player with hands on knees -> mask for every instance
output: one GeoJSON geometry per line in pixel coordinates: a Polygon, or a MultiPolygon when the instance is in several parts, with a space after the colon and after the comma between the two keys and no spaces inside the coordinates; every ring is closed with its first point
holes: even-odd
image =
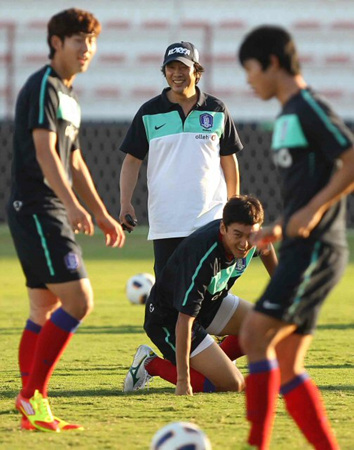
{"type": "Polygon", "coordinates": [[[96,41],[101,29],[100,23],[90,12],[72,8],[55,14],[48,23],[49,63],[29,77],[19,94],[16,104],[11,193],[7,207],[8,223],[18,256],[25,276],[30,305],[30,313],[19,345],[19,366],[21,374],[22,388],[16,400],[16,407],[22,414],[21,429],[54,432],[82,429],[80,425],[69,423],[52,414],[47,395],[48,384],[56,365],[78,326],[93,308],[93,291],[83,262],[81,250],[75,239],[77,233],[92,235],[94,231],[92,215],[105,237],[106,245],[110,247],[123,247],[125,235],[120,224],[109,214],[98,194],[81,153],[79,135],[81,118],[80,107],[72,85],[77,74],[86,71],[96,51],[96,41]],[[81,205],[79,197],[86,206],[81,205]]]}
{"type": "Polygon", "coordinates": [[[217,219],[202,227],[183,240],[169,259],[151,291],[145,307],[145,331],[151,340],[163,354],[163,358],[158,357],[149,346],[143,345],[138,348],[124,382],[124,391],[127,392],[143,388],[152,376],[158,376],[176,385],[176,395],[191,395],[195,392],[240,391],[244,389],[244,378],[233,361],[245,354],[238,341],[238,334],[242,323],[252,304],[230,293],[230,289],[247,268],[254,257],[258,255],[271,276],[278,262],[272,244],[263,252],[258,252],[250,240],[252,235],[260,229],[264,219],[262,204],[253,196],[235,196],[228,201],[223,210],[223,219],[217,219]],[[212,336],[228,336],[218,345],[212,336]]]}

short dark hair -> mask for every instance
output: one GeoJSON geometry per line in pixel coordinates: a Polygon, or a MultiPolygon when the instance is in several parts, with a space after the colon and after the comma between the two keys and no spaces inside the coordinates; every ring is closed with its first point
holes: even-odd
{"type": "Polygon", "coordinates": [[[53,59],[55,51],[51,44],[51,39],[54,35],[59,37],[63,42],[66,37],[70,37],[75,34],[81,33],[90,34],[97,36],[101,33],[101,24],[92,13],[76,8],[71,8],[58,13],[51,18],[47,26],[47,41],[50,49],[49,58],[53,59]]]}
{"type": "MultiPolygon", "coordinates": [[[[205,72],[205,68],[200,64],[195,62],[194,65],[194,70],[196,74],[196,82],[195,84],[197,85],[201,78],[203,72],[205,72]]],[[[166,76],[165,69],[166,65],[165,65],[161,67],[161,71],[166,78],[166,76]]]]}
{"type": "Polygon", "coordinates": [[[226,228],[233,223],[240,223],[246,225],[253,225],[257,224],[262,225],[264,218],[264,211],[261,202],[255,197],[251,195],[238,195],[230,198],[224,207],[223,212],[223,216],[222,220],[226,228]]]}
{"type": "Polygon", "coordinates": [[[260,62],[263,70],[266,70],[270,63],[270,56],[273,55],[278,58],[280,66],[290,74],[295,75],[300,74],[300,64],[298,55],[294,40],[288,31],[281,27],[269,25],[264,25],[254,29],[246,35],[240,47],[238,56],[242,67],[247,59],[255,59],[260,62]]]}

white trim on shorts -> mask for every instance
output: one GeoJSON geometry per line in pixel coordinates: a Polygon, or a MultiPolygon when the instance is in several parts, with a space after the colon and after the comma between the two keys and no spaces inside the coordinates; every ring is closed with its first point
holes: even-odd
{"type": "Polygon", "coordinates": [[[190,355],[190,359],[191,358],[197,355],[213,344],[215,341],[208,333],[203,340],[195,349],[190,355]]]}
{"type": "Polygon", "coordinates": [[[222,331],[230,320],[237,308],[240,302],[240,298],[230,293],[223,299],[223,300],[219,309],[217,313],[212,321],[206,330],[209,333],[217,336],[221,334],[222,331]]]}
{"type": "Polygon", "coordinates": [[[217,313],[211,323],[206,330],[209,333],[190,355],[191,358],[197,355],[216,342],[210,335],[211,334],[218,336],[222,331],[233,315],[237,308],[240,302],[240,298],[234,295],[229,293],[223,300],[217,313]]]}

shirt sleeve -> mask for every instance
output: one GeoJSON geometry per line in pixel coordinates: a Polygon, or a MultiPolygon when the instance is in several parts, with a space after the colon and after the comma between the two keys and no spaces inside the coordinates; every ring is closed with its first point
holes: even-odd
{"type": "Polygon", "coordinates": [[[223,156],[234,154],[240,151],[243,147],[234,122],[230,115],[228,110],[225,106],[225,112],[224,110],[225,118],[225,123],[224,132],[220,140],[220,155],[223,156]]]}
{"type": "Polygon", "coordinates": [[[313,97],[309,97],[308,109],[307,113],[300,115],[300,120],[312,147],[322,154],[330,162],[332,162],[353,145],[354,139],[353,135],[343,122],[332,110],[326,102],[316,101],[313,97]]]}
{"type": "Polygon", "coordinates": [[[135,116],[120,147],[120,150],[125,153],[130,154],[138,159],[143,160],[148,152],[149,148],[145,127],[143,121],[143,114],[141,107],[135,116]]]}
{"type": "MultiPolygon", "coordinates": [[[[80,150],[81,150],[80,135],[80,131],[79,133],[80,128],[79,126],[79,128],[77,131],[76,136],[72,143],[72,146],[71,151],[80,150]]],[[[75,99],[78,104],[79,105],[80,105],[78,97],[75,94],[75,99]]]]}
{"type": "Polygon", "coordinates": [[[38,128],[45,129],[49,131],[57,132],[57,119],[56,114],[59,104],[59,99],[56,90],[52,84],[49,81],[45,86],[43,92],[41,87],[32,90],[29,105],[29,115],[28,113],[29,121],[29,129],[32,130],[38,128]]]}

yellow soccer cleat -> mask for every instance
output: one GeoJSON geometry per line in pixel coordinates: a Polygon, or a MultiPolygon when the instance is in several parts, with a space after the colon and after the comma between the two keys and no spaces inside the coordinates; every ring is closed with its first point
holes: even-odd
{"type": "Polygon", "coordinates": [[[48,399],[43,397],[41,393],[37,389],[33,396],[29,399],[23,397],[21,393],[17,396],[15,405],[17,409],[21,412],[23,416],[27,418],[31,425],[35,428],[41,431],[48,432],[60,432],[60,428],[58,422],[54,418],[51,411],[49,404],[48,399]]]}
{"type": "MultiPolygon", "coordinates": [[[[77,430],[79,431],[84,430],[84,427],[78,424],[75,424],[69,423],[59,418],[55,417],[54,416],[54,421],[57,422],[59,427],[60,431],[66,431],[77,430]]],[[[37,430],[37,428],[33,426],[26,416],[22,416],[21,419],[21,423],[20,427],[22,430],[33,431],[37,430]]]]}

